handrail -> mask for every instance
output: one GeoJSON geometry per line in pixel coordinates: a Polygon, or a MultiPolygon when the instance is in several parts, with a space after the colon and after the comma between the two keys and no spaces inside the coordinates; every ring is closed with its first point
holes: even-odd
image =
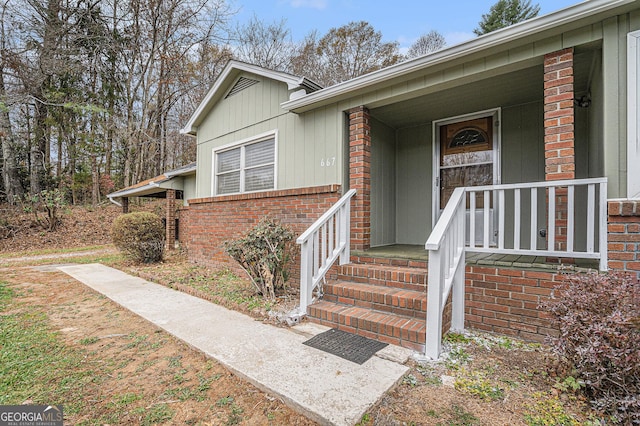
{"type": "Polygon", "coordinates": [[[465,206],[466,196],[465,188],[456,188],[426,243],[425,248],[429,250],[428,265],[427,310],[427,321],[425,345],[425,355],[433,359],[438,359],[441,350],[442,332],[442,314],[450,292],[452,292],[452,321],[451,328],[457,330],[464,330],[464,321],[465,241],[465,209],[460,206],[465,206]]]}
{"type": "Polygon", "coordinates": [[[599,259],[599,269],[603,271],[607,270],[607,177],[586,179],[536,182],[528,183],[470,187],[464,188],[469,195],[469,240],[466,250],[470,252],[594,259],[599,259]],[[579,225],[575,214],[576,210],[585,214],[586,223],[579,225]],[[481,232],[483,237],[480,242],[475,242],[476,225],[482,226],[481,232]],[[540,218],[537,209],[540,205],[547,215],[540,218]],[[484,205],[476,209],[476,199],[484,200],[484,205]],[[577,188],[585,188],[585,193],[581,195],[576,193],[577,188]],[[482,217],[483,223],[477,224],[476,213],[482,217]],[[576,238],[579,234],[582,238],[580,247],[576,238]],[[528,245],[523,242],[528,238],[528,245]],[[544,232],[541,236],[540,227],[544,232]]]}
{"type": "Polygon", "coordinates": [[[465,251],[471,252],[599,259],[599,269],[605,271],[607,266],[607,178],[594,178],[592,179],[568,180],[456,188],[425,244],[425,248],[429,250],[426,341],[424,354],[436,360],[439,356],[441,347],[443,310],[450,293],[452,293],[452,311],[451,330],[464,330],[465,251]],[[586,215],[586,224],[577,224],[575,212],[582,209],[586,215]],[[476,244],[476,225],[481,226],[481,243],[476,244]],[[538,204],[542,209],[543,203],[546,216],[538,221],[538,204]],[[584,247],[577,247],[577,234],[584,235],[584,247]],[[539,226],[545,226],[544,241],[538,241],[540,233],[539,226]],[[586,187],[586,194],[576,194],[576,187],[586,187]],[[507,239],[507,218],[511,227],[507,239]],[[477,198],[484,204],[476,209],[477,198]],[[529,242],[525,249],[523,242],[527,237],[529,242]],[[476,213],[482,217],[477,225],[476,213]]]}
{"type": "Polygon", "coordinates": [[[313,292],[335,262],[339,258],[341,264],[349,263],[350,254],[350,200],[356,193],[356,189],[351,189],[301,235],[296,241],[301,247],[300,298],[299,314],[306,314],[307,308],[313,301],[313,292]]]}

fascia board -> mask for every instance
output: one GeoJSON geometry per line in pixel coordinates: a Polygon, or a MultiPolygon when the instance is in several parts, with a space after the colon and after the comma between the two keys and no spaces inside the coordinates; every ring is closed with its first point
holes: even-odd
{"type": "Polygon", "coordinates": [[[638,3],[638,0],[587,0],[579,4],[502,29],[430,54],[376,71],[318,91],[294,100],[284,102],[280,105],[285,111],[302,112],[313,108],[318,104],[328,103],[348,94],[400,77],[475,54],[492,48],[497,47],[583,19],[627,5],[638,3]]]}

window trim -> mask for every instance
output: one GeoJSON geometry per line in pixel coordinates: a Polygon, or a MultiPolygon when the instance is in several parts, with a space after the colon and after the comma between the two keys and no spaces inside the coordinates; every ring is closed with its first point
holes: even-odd
{"type": "Polygon", "coordinates": [[[636,166],[640,161],[640,124],[638,121],[640,114],[640,31],[634,31],[627,34],[627,40],[628,49],[627,62],[627,171],[627,197],[631,199],[640,197],[640,169],[636,166]]]}
{"type": "MultiPolygon", "coordinates": [[[[248,193],[255,193],[278,190],[278,130],[272,130],[267,132],[250,137],[221,146],[213,148],[212,153],[212,168],[211,191],[212,196],[224,196],[248,193]],[[242,167],[244,160],[245,150],[241,148],[240,191],[231,193],[218,194],[217,189],[218,177],[216,155],[220,153],[247,146],[252,144],[262,142],[270,139],[274,139],[274,159],[273,163],[274,171],[274,183],[272,188],[264,189],[253,191],[244,191],[244,178],[246,167],[242,167]]],[[[264,165],[249,167],[252,168],[263,167],[264,165]]]]}

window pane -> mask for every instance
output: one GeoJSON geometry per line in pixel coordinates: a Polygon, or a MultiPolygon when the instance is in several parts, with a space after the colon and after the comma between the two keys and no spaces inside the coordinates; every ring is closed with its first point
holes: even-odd
{"type": "Polygon", "coordinates": [[[269,165],[250,169],[245,171],[245,191],[254,191],[270,189],[274,188],[274,165],[269,165]]]}
{"type": "Polygon", "coordinates": [[[272,139],[252,144],[246,146],[245,151],[245,167],[247,168],[265,164],[269,164],[274,162],[275,143],[273,139],[272,139]]]}
{"type": "Polygon", "coordinates": [[[217,194],[222,194],[235,193],[240,192],[240,171],[236,172],[233,172],[217,176],[217,194]]]}
{"type": "Polygon", "coordinates": [[[235,149],[223,152],[217,154],[217,174],[222,173],[234,170],[240,170],[240,147],[235,149]]]}

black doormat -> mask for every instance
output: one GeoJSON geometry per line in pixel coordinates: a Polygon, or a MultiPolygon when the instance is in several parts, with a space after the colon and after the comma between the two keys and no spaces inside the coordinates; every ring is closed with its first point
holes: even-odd
{"type": "Polygon", "coordinates": [[[336,329],[332,329],[317,335],[303,343],[303,344],[332,354],[361,365],[374,355],[378,351],[387,346],[387,344],[340,330],[336,329]]]}

